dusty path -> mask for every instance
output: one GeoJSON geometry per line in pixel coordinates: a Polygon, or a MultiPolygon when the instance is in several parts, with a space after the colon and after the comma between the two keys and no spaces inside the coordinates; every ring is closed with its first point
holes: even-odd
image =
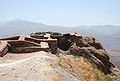
{"type": "Polygon", "coordinates": [[[41,52],[28,53],[27,55],[27,53],[23,54],[10,54],[10,53],[5,56],[6,57],[0,58],[0,81],[80,81],[80,78],[78,78],[74,76],[65,70],[63,70],[65,69],[61,67],[57,65],[56,66],[57,61],[58,61],[56,56],[46,52],[41,51],[41,52]]]}

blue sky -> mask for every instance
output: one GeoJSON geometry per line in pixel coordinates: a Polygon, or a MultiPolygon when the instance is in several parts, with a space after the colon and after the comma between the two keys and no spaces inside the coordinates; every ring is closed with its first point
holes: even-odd
{"type": "Polygon", "coordinates": [[[86,25],[105,25],[103,24],[110,25],[120,25],[120,0],[0,0],[0,21],[4,21],[8,20],[17,19],[15,18],[27,20],[44,23],[50,25],[60,25],[69,26],[86,25]]]}

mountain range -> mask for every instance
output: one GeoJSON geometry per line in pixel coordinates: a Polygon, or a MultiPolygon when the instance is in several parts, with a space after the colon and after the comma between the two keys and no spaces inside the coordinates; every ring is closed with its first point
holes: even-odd
{"type": "Polygon", "coordinates": [[[108,25],[94,25],[90,26],[82,25],[74,27],[69,27],[54,25],[48,25],[36,22],[28,21],[27,20],[15,19],[16,20],[11,20],[4,22],[1,23],[0,21],[0,37],[12,36],[24,34],[29,34],[33,32],[45,31],[49,31],[62,32],[62,33],[67,32],[77,32],[83,35],[87,35],[96,37],[101,43],[102,41],[103,46],[108,49],[111,50],[120,51],[120,26],[108,25]]]}

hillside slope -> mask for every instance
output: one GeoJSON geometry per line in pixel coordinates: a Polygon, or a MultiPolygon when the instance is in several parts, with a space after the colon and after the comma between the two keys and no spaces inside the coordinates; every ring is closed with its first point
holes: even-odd
{"type": "Polygon", "coordinates": [[[105,75],[88,61],[81,57],[75,57],[71,55],[62,55],[61,53],[59,57],[46,52],[41,51],[39,52],[30,53],[16,54],[8,53],[7,55],[2,58],[0,58],[0,79],[1,79],[0,81],[87,81],[118,81],[120,80],[118,77],[109,75],[105,75]]]}
{"type": "Polygon", "coordinates": [[[0,59],[0,79],[1,79],[0,81],[81,81],[81,79],[77,77],[74,76],[67,71],[63,68],[57,65],[57,59],[56,55],[53,55],[49,53],[41,51],[42,52],[37,52],[26,54],[7,54],[5,57],[1,58],[0,59]]]}

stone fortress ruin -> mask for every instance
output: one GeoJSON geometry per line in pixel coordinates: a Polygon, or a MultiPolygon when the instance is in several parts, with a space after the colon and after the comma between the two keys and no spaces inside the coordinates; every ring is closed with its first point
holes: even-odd
{"type": "MultiPolygon", "coordinates": [[[[54,50],[52,49],[56,50],[57,48],[57,39],[52,39],[49,33],[41,32],[42,33],[37,34],[39,33],[33,33],[29,36],[25,35],[27,36],[17,36],[5,38],[0,39],[1,43],[0,41],[0,52],[1,52],[0,56],[4,56],[7,52],[16,53],[27,53],[39,51],[49,51],[50,49],[54,50]]],[[[52,53],[55,53],[53,50],[52,53]]]]}
{"type": "Polygon", "coordinates": [[[89,58],[91,62],[95,64],[98,68],[106,74],[108,74],[112,72],[111,68],[115,68],[115,66],[108,60],[110,59],[108,54],[99,41],[95,38],[93,37],[83,36],[77,33],[69,33],[63,34],[56,32],[38,32],[34,33],[29,34],[31,35],[17,36],[5,38],[1,38],[0,41],[0,56],[2,57],[9,52],[12,53],[29,53],[33,52],[42,51],[51,52],[52,54],[56,54],[58,50],[62,50],[62,52],[67,52],[67,54],[78,55],[78,56],[82,56],[86,58],[89,58]]]}

